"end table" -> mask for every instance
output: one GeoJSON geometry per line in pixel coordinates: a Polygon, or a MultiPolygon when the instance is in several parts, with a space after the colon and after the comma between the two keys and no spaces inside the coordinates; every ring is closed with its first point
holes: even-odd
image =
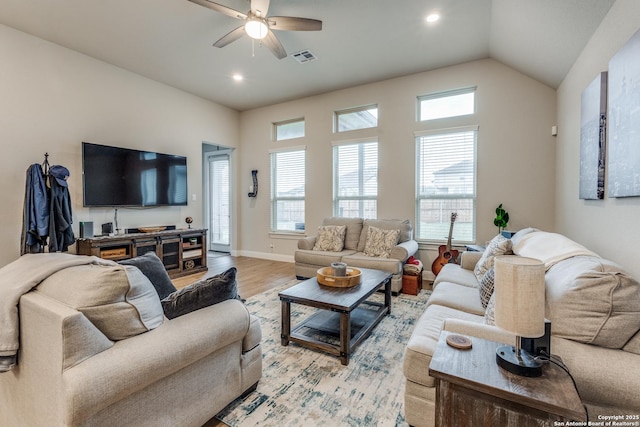
{"type": "Polygon", "coordinates": [[[544,366],[542,376],[533,378],[520,376],[507,372],[498,366],[495,359],[495,353],[498,343],[470,336],[473,348],[466,350],[456,349],[446,344],[446,337],[451,333],[442,331],[429,368],[429,374],[436,379],[436,426],[518,426],[553,426],[556,421],[586,421],[586,413],[570,376],[561,368],[550,362],[544,366]]]}

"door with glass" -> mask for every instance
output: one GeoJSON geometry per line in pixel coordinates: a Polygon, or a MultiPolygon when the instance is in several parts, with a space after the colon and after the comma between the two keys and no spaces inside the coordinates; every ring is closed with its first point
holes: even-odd
{"type": "Polygon", "coordinates": [[[210,250],[220,252],[230,252],[230,236],[231,222],[230,201],[231,197],[230,190],[230,158],[229,154],[217,154],[210,154],[208,158],[209,170],[209,222],[210,250]]]}

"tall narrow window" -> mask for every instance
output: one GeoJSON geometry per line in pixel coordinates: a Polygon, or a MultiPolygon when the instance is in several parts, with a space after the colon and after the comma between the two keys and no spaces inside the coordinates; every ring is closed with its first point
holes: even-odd
{"type": "Polygon", "coordinates": [[[277,151],[271,153],[271,225],[272,231],[303,231],[305,227],[304,223],[305,219],[305,149],[297,149],[288,151],[277,151]]]}
{"type": "Polygon", "coordinates": [[[334,215],[342,217],[361,217],[373,219],[377,217],[377,198],[378,146],[377,142],[366,142],[333,146],[334,182],[334,215]]]}
{"type": "Polygon", "coordinates": [[[425,121],[443,118],[470,115],[475,113],[475,95],[476,87],[437,93],[418,97],[418,117],[420,121],[425,121]]]}
{"type": "Polygon", "coordinates": [[[477,127],[420,133],[416,135],[417,156],[416,187],[417,192],[416,203],[416,235],[418,239],[443,242],[447,240],[453,213],[457,213],[452,239],[455,243],[473,242],[475,238],[476,161],[477,127]]]}
{"type": "Polygon", "coordinates": [[[210,201],[210,222],[209,226],[210,234],[210,248],[214,250],[224,251],[228,252],[230,243],[230,169],[230,158],[228,154],[214,154],[209,157],[210,201]]]}
{"type": "Polygon", "coordinates": [[[360,107],[337,111],[335,113],[335,128],[336,132],[342,132],[346,131],[376,127],[378,126],[378,105],[370,105],[368,106],[360,107]]]}
{"type": "Polygon", "coordinates": [[[279,122],[273,124],[274,140],[279,141],[291,139],[305,137],[305,122],[304,118],[303,118],[279,122]]]}

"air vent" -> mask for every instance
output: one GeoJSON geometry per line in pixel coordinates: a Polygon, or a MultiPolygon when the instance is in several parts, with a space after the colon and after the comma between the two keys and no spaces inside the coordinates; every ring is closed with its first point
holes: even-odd
{"type": "Polygon", "coordinates": [[[317,59],[317,58],[314,54],[307,50],[303,50],[303,51],[298,52],[291,55],[300,63],[304,63],[313,61],[317,59]]]}

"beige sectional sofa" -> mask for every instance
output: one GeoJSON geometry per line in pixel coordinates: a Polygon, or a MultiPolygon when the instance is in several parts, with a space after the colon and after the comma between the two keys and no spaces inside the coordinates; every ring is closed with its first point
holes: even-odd
{"type": "Polygon", "coordinates": [[[192,426],[200,427],[236,398],[256,386],[262,374],[260,323],[238,299],[231,299],[169,320],[164,317],[158,294],[135,267],[123,266],[85,265],[63,269],[43,281],[35,290],[26,293],[19,299],[19,348],[17,365],[11,370],[0,374],[0,426],[192,426]],[[86,302],[98,294],[101,301],[86,302]]]}
{"type": "MultiPolygon", "coordinates": [[[[545,262],[546,316],[551,322],[551,353],[561,358],[575,379],[580,396],[587,409],[590,421],[602,421],[598,415],[640,415],[640,293],[640,284],[616,264],[600,257],[562,235],[527,228],[513,236],[509,244],[513,254],[540,259],[545,262]]],[[[447,264],[435,279],[433,292],[424,313],[417,322],[406,349],[403,362],[403,370],[406,378],[405,401],[405,417],[408,424],[417,427],[434,426],[435,381],[427,372],[441,329],[513,345],[515,337],[485,321],[486,310],[481,303],[479,282],[473,271],[483,255],[486,262],[488,253],[463,252],[461,265],[447,264]]]]}
{"type": "Polygon", "coordinates": [[[322,226],[345,226],[346,230],[342,247],[336,246],[341,250],[319,250],[316,245],[318,236],[307,237],[298,241],[298,248],[295,252],[295,273],[298,278],[306,278],[315,277],[318,269],[329,266],[334,262],[343,262],[352,267],[368,268],[386,271],[393,274],[392,283],[392,292],[396,294],[400,292],[402,287],[402,268],[408,258],[416,253],[418,249],[418,244],[413,238],[413,228],[409,220],[394,220],[330,217],[323,220],[322,226]],[[397,243],[391,247],[387,257],[379,256],[368,256],[365,252],[370,227],[385,230],[399,230],[399,235],[397,243]]]}

